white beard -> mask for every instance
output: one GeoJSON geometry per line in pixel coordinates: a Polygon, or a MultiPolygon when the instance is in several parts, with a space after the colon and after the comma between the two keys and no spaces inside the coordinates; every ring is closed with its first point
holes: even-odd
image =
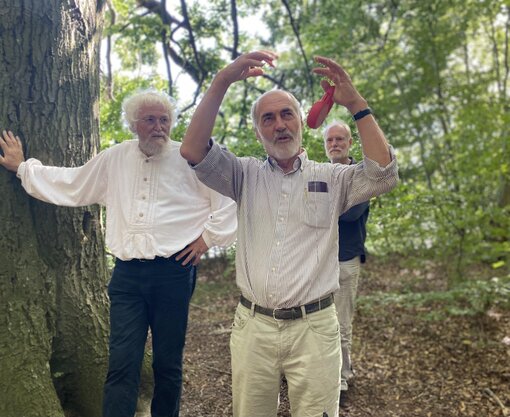
{"type": "Polygon", "coordinates": [[[155,156],[160,154],[168,141],[166,138],[164,143],[162,143],[158,140],[151,140],[144,142],[139,141],[139,147],[140,149],[145,155],[150,156],[155,156]]]}
{"type": "Polygon", "coordinates": [[[263,143],[267,154],[271,156],[277,160],[285,160],[289,159],[300,153],[301,147],[301,143],[295,140],[294,141],[283,143],[285,144],[271,143],[263,143]]]}

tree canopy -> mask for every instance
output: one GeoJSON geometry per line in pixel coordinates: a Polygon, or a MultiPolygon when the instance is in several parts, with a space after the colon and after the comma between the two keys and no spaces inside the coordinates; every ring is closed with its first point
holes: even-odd
{"type": "MultiPolygon", "coordinates": [[[[322,95],[319,79],[311,74],[314,54],[331,57],[344,66],[369,104],[398,155],[401,181],[397,190],[374,200],[367,242],[371,252],[383,255],[397,254],[422,262],[430,260],[444,264],[450,285],[461,278],[473,263],[483,263],[493,268],[496,274],[506,275],[510,267],[510,152],[508,79],[510,72],[509,44],[510,8],[504,0],[393,0],[355,1],[316,0],[180,1],[177,6],[166,1],[140,0],[117,1],[111,0],[107,33],[108,59],[104,60],[101,131],[104,144],[130,137],[118,124],[119,102],[132,89],[150,85],[165,89],[180,101],[182,113],[174,138],[180,139],[196,103],[216,72],[241,53],[256,49],[271,49],[281,54],[276,68],[267,71],[264,77],[239,83],[230,90],[222,107],[215,137],[239,155],[264,155],[250,127],[249,112],[252,101],[260,92],[276,87],[289,90],[300,100],[305,111],[322,95]],[[190,95],[181,81],[181,72],[193,79],[196,90],[190,95]],[[124,71],[115,72],[110,65],[112,53],[116,58],[124,71]],[[159,61],[165,63],[166,72],[157,71],[159,61]]],[[[325,160],[320,131],[305,130],[304,144],[310,156],[318,160],[325,160]]],[[[329,118],[351,119],[344,110],[335,108],[329,118]]],[[[353,151],[358,159],[361,150],[357,145],[353,151]]]]}

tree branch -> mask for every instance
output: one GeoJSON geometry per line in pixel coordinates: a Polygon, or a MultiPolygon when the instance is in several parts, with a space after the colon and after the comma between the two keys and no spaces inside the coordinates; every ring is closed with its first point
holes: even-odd
{"type": "Polygon", "coordinates": [[[163,58],[165,62],[165,66],[167,74],[168,82],[168,92],[170,96],[173,96],[173,84],[171,68],[169,57],[169,53],[167,43],[167,33],[166,29],[163,29],[161,34],[162,40],[163,58]]]}
{"type": "Polygon", "coordinates": [[[186,1],[185,0],[181,0],[181,5],[183,17],[183,22],[188,32],[188,37],[193,53],[194,58],[198,69],[201,75],[205,73],[198,51],[196,44],[192,27],[189,18],[186,1]]]}
{"type": "Polygon", "coordinates": [[[505,28],[505,36],[504,53],[504,57],[505,73],[503,79],[503,88],[504,100],[506,103],[507,84],[510,72],[509,53],[509,43],[510,21],[510,6],[506,6],[507,18],[505,28]]]}
{"type": "Polygon", "coordinates": [[[195,67],[190,61],[185,59],[180,55],[168,44],[167,45],[168,51],[170,56],[175,63],[182,68],[185,72],[189,74],[192,79],[197,83],[200,83],[201,75],[198,68],[195,67]]]}
{"type": "Polygon", "coordinates": [[[157,14],[164,25],[168,26],[168,32],[166,29],[162,35],[163,47],[163,51],[169,82],[169,90],[172,94],[172,81],[169,57],[189,75],[197,85],[193,102],[188,108],[195,104],[205,77],[205,72],[196,45],[192,28],[189,19],[186,1],[181,0],[181,6],[183,13],[183,21],[179,20],[172,16],[166,9],[166,0],[160,2],[153,0],[138,0],[138,5],[144,7],[150,12],[157,14]],[[188,37],[193,53],[196,65],[185,58],[185,54],[178,42],[173,38],[176,31],[184,27],[188,33],[188,37]],[[180,47],[182,54],[180,54],[170,45],[173,43],[180,47]]]}
{"type": "Polygon", "coordinates": [[[378,48],[379,51],[382,51],[384,49],[388,39],[390,33],[394,23],[396,19],[398,8],[398,4],[395,0],[391,0],[391,17],[387,29],[384,34],[382,39],[383,39],[381,44],[378,48]]]}
{"type": "Polygon", "coordinates": [[[292,29],[296,37],[304,62],[306,69],[308,83],[312,95],[314,94],[313,81],[311,74],[311,69],[308,64],[308,60],[301,41],[300,36],[299,30],[292,14],[289,4],[287,0],[282,0],[282,4],[283,3],[287,11],[292,29]]]}
{"type": "Polygon", "coordinates": [[[233,60],[235,60],[239,54],[238,52],[239,40],[239,33],[237,9],[236,0],[231,0],[231,15],[233,26],[233,45],[232,49],[231,58],[233,60]]]}
{"type": "Polygon", "coordinates": [[[149,11],[156,14],[160,17],[162,22],[170,27],[172,24],[179,25],[183,23],[176,19],[166,10],[165,2],[167,1],[163,0],[160,2],[153,0],[137,0],[138,5],[145,8],[149,11]]]}
{"type": "MultiPolygon", "coordinates": [[[[111,101],[114,98],[113,93],[113,76],[112,61],[111,57],[113,46],[113,39],[111,33],[109,33],[106,39],[106,86],[107,96],[111,101]]],[[[116,12],[113,4],[111,0],[107,0],[107,6],[110,12],[110,26],[114,26],[116,22],[116,12]]]]}

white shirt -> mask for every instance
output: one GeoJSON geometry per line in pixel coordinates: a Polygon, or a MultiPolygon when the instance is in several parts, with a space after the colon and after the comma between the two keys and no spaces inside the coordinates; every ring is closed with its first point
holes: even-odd
{"type": "Polygon", "coordinates": [[[375,161],[365,158],[364,164],[350,165],[319,163],[308,159],[305,151],[300,154],[291,172],[285,174],[272,158],[263,161],[251,157],[239,158],[214,143],[203,161],[194,166],[197,175],[205,184],[234,199],[238,205],[238,239],[236,249],[236,282],[244,296],[259,305],[271,308],[287,308],[302,305],[318,299],[338,289],[338,216],[351,207],[392,189],[398,182],[397,164],[391,149],[392,161],[385,167],[380,167],[375,161]]]}
{"type": "Polygon", "coordinates": [[[106,206],[106,243],[110,251],[118,258],[125,260],[136,258],[151,259],[157,256],[168,257],[178,252],[201,235],[208,246],[228,246],[235,240],[237,223],[235,202],[221,195],[202,184],[179,153],[180,143],[170,140],[160,155],[148,157],[142,153],[138,146],[138,140],[129,140],[103,151],[82,166],[74,168],[44,166],[37,159],[30,159],[20,165],[17,174],[28,194],[43,201],[64,206],[83,206],[98,203],[106,206]]]}

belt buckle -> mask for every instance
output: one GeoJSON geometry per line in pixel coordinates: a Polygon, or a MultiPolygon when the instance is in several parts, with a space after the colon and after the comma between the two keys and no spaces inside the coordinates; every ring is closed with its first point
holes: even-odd
{"type": "Polygon", "coordinates": [[[278,310],[284,310],[281,308],[275,308],[274,310],[273,308],[272,316],[275,321],[282,321],[285,319],[280,319],[276,318],[276,316],[275,315],[278,310]]]}

